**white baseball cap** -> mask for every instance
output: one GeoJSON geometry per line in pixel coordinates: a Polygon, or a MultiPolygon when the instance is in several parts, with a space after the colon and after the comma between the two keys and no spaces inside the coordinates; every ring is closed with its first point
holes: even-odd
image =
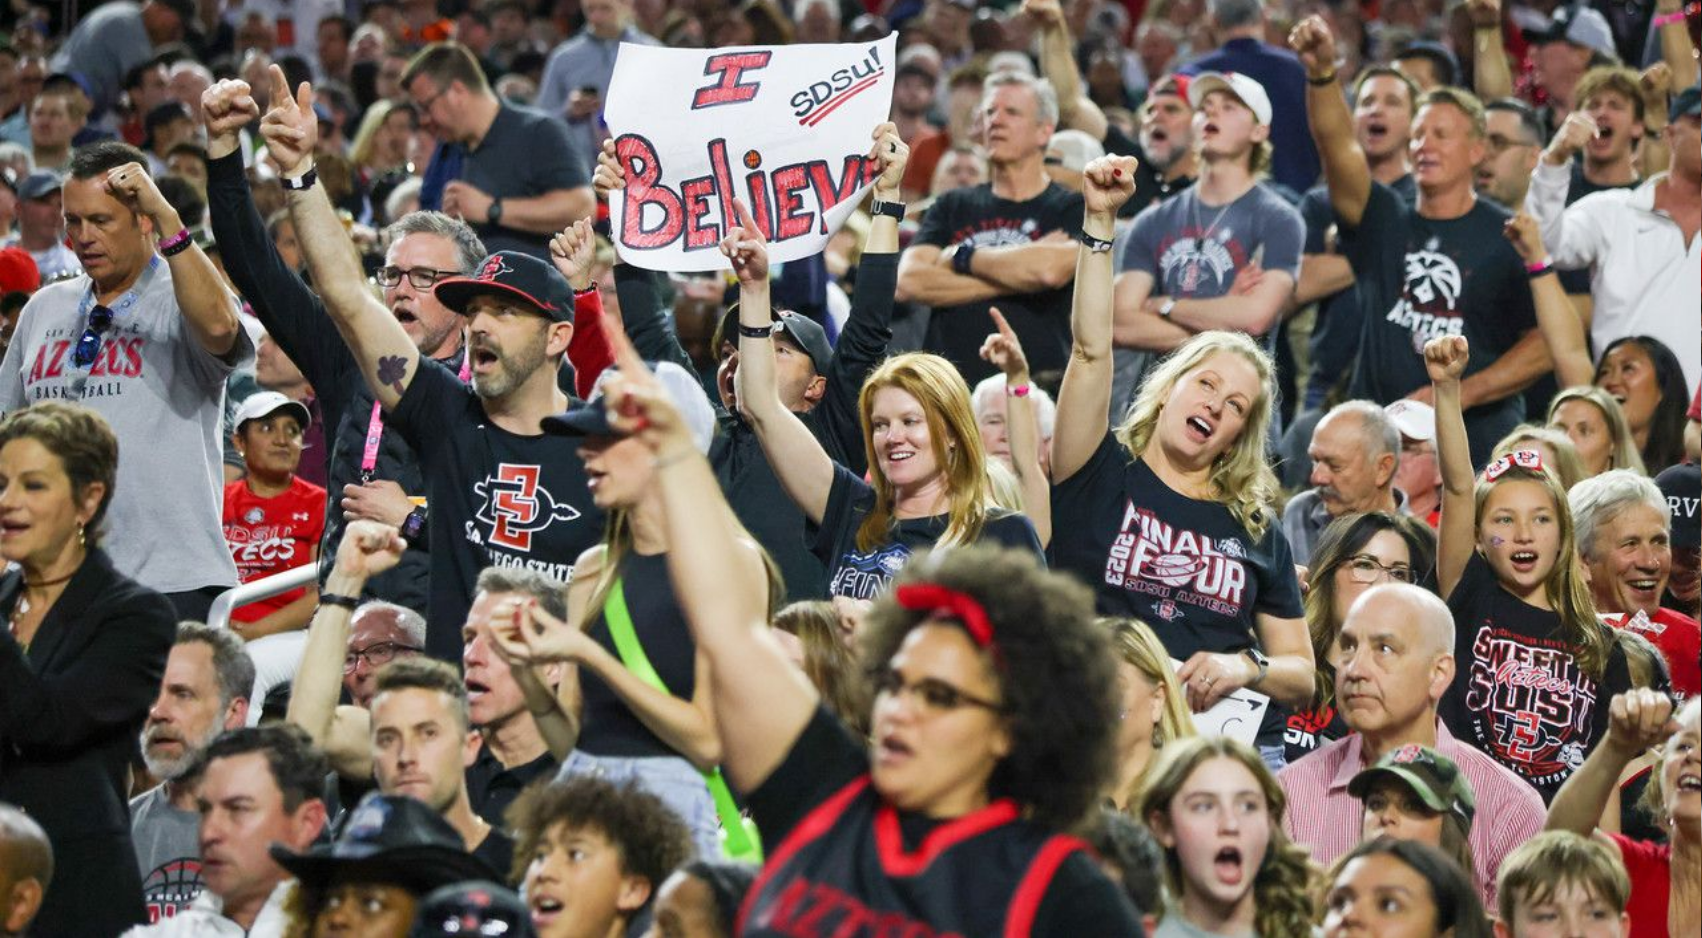
{"type": "Polygon", "coordinates": [[[300,426],[304,431],[311,425],[311,416],[307,407],[276,391],[259,391],[249,396],[242,401],[235,413],[234,426],[240,429],[242,425],[248,421],[268,417],[279,411],[285,411],[296,417],[300,426]]]}
{"type": "Polygon", "coordinates": [[[1435,439],[1435,412],[1431,405],[1416,400],[1402,399],[1385,406],[1385,413],[1405,438],[1422,442],[1435,439]]]}
{"type": "Polygon", "coordinates": [[[1212,91],[1224,91],[1234,96],[1250,109],[1261,124],[1269,125],[1272,119],[1272,106],[1266,91],[1258,81],[1242,73],[1207,71],[1194,76],[1187,85],[1188,100],[1195,109],[1199,108],[1205,96],[1212,91]]]}

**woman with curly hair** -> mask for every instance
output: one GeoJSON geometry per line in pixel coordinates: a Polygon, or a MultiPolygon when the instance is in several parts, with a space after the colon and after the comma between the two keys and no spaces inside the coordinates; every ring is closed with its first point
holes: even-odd
{"type": "Polygon", "coordinates": [[[1060,394],[1053,446],[1053,565],[1094,585],[1100,612],[1149,622],[1171,656],[1184,662],[1179,674],[1192,709],[1201,713],[1235,690],[1249,688],[1275,699],[1257,736],[1261,752],[1273,767],[1283,765],[1283,707],[1302,707],[1312,698],[1314,668],[1290,546],[1276,523],[1277,481],[1265,454],[1276,390],[1273,361],[1251,338],[1237,332],[1203,332],[1184,342],[1147,377],[1125,422],[1113,431],[1108,420],[1112,382],[1112,219],[1133,192],[1134,160],[1109,156],[1088,164],[1083,180],[1086,243],[1079,249],[1072,321],[1073,349],[1060,394]]]}
{"type": "Polygon", "coordinates": [[[1108,798],[1118,810],[1128,811],[1158,751],[1167,743],[1196,735],[1196,730],[1167,652],[1149,627],[1136,619],[1098,619],[1100,626],[1107,630],[1118,658],[1117,669],[1122,693],[1118,739],[1118,771],[1108,798]]]}
{"type": "Polygon", "coordinates": [[[1314,549],[1304,609],[1315,660],[1319,662],[1311,704],[1290,716],[1284,739],[1290,764],[1350,732],[1336,708],[1334,670],[1327,662],[1352,602],[1373,586],[1387,582],[1418,584],[1434,591],[1435,534],[1425,523],[1411,516],[1368,511],[1339,518],[1326,527],[1314,549]]]}
{"type": "Polygon", "coordinates": [[[1643,460],[1619,402],[1600,387],[1581,386],[1562,390],[1552,399],[1547,414],[1547,425],[1568,435],[1577,451],[1587,477],[1593,477],[1611,469],[1628,469],[1645,475],[1643,460]]]}
{"type": "Polygon", "coordinates": [[[1023,515],[995,507],[986,467],[987,459],[967,385],[955,366],[937,355],[916,352],[893,356],[874,369],[864,382],[858,401],[870,480],[835,462],[800,417],[783,405],[779,384],[793,368],[786,361],[797,353],[772,340],[778,326],[771,315],[766,241],[741,201],[734,202],[740,223],[721,244],[739,280],[737,401],[741,414],[751,423],[783,489],[817,531],[811,548],[828,569],[830,595],[869,600],[888,590],[894,573],[914,551],[991,542],[1042,554],[1035,526],[1023,515]]]}
{"type": "Polygon", "coordinates": [[[691,445],[678,416],[628,344],[619,340],[620,376],[608,385],[611,413],[654,451],[673,550],[670,567],[700,652],[707,657],[727,771],[735,787],[746,792],[769,859],[741,912],[739,935],[788,935],[807,920],[821,932],[877,918],[893,933],[1024,934],[1055,936],[1140,934],[1133,912],[1077,839],[1065,833],[1082,824],[1101,798],[1113,768],[1116,703],[1114,660],[1103,631],[1093,625],[1089,592],[1042,569],[1029,554],[976,547],[934,553],[907,564],[892,592],[873,603],[862,630],[863,658],[873,669],[872,743],[853,736],[821,703],[820,695],[786,659],[770,631],[763,595],[723,588],[749,560],[729,547],[737,532],[707,461],[691,445]]]}
{"type": "Polygon", "coordinates": [[[1311,889],[1314,870],[1305,850],[1289,841],[1281,826],[1286,799],[1273,774],[1256,751],[1227,737],[1195,737],[1164,748],[1140,793],[1136,809],[1164,848],[1171,903],[1153,938],[1189,938],[1196,935],[1251,936],[1290,938],[1311,933],[1311,889]]]}

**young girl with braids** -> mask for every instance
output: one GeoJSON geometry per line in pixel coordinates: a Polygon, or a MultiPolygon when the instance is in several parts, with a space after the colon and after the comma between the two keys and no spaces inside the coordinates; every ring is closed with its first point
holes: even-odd
{"type": "Polygon", "coordinates": [[[1423,353],[1435,391],[1438,449],[1444,481],[1437,561],[1438,585],[1455,618],[1457,676],[1439,708],[1446,729],[1496,758],[1550,800],[1607,728],[1607,700],[1633,684],[1626,656],[1609,629],[1598,622],[1581,562],[1565,491],[1538,452],[1524,449],[1493,461],[1477,479],[1471,469],[1460,399],[1460,380],[1469,352],[1464,337],[1446,336],[1429,341],[1423,353]]]}

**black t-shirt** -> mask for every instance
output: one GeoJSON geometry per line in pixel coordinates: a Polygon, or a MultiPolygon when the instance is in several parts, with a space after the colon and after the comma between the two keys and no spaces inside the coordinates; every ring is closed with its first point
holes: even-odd
{"type": "MultiPolygon", "coordinates": [[[[1034,373],[1063,372],[1072,342],[1069,318],[1074,288],[1069,285],[1029,294],[1000,296],[994,301],[933,308],[924,348],[951,360],[971,385],[994,373],[994,367],[980,359],[978,351],[993,325],[987,309],[996,305],[1018,335],[1034,373]]],[[[983,248],[1030,244],[1056,231],[1079,237],[1083,208],[1082,196],[1053,182],[1035,198],[1019,203],[994,196],[990,184],[953,190],[942,194],[927,212],[914,242],[943,248],[964,243],[983,248]]]]}
{"type": "MultiPolygon", "coordinates": [[[[857,549],[857,530],[876,504],[875,490],[841,465],[834,464],[835,475],[821,526],[815,529],[812,550],[829,570],[829,594],[869,600],[884,594],[913,552],[930,549],[946,531],[950,521],[946,515],[900,520],[893,525],[889,538],[868,552],[857,549]]],[[[1031,552],[1039,559],[1043,559],[1043,551],[1032,523],[1024,515],[996,510],[986,519],[977,542],[998,544],[1031,552]]]]}
{"type": "MultiPolygon", "coordinates": [[[[1310,342],[1310,372],[1301,409],[1308,410],[1320,407],[1329,389],[1344,376],[1351,375],[1363,328],[1363,308],[1357,283],[1344,290],[1318,301],[1316,319],[1310,342]]],[[[1327,186],[1320,185],[1306,192],[1298,206],[1305,224],[1304,254],[1321,255],[1331,252],[1325,236],[1336,221],[1327,186]]],[[[1409,173],[1389,185],[1408,206],[1416,202],[1416,185],[1409,173]]]]}
{"type": "Polygon", "coordinates": [[[1332,704],[1293,712],[1287,718],[1284,734],[1285,757],[1288,764],[1292,764],[1352,732],[1338,710],[1332,704]]]}
{"type": "MultiPolygon", "coordinates": [[[[1259,646],[1255,617],[1261,613],[1285,619],[1302,618],[1301,596],[1291,551],[1273,512],[1264,535],[1255,541],[1224,504],[1185,497],[1171,489],[1143,461],[1133,458],[1111,432],[1107,434],[1098,450],[1078,472],[1054,485],[1052,495],[1054,532],[1050,548],[1053,569],[1066,571],[1094,589],[1097,609],[1104,615],[1136,618],[1150,626],[1173,658],[1183,662],[1197,652],[1234,653],[1259,646]]],[[[1261,743],[1279,744],[1286,712],[1273,701],[1259,735],[1261,743]]]]}
{"type": "Polygon", "coordinates": [[[473,600],[478,574],[489,565],[530,569],[566,583],[578,555],[601,540],[604,519],[589,496],[582,462],[572,439],[550,435],[525,436],[508,432],[490,421],[477,394],[438,362],[421,359],[419,371],[391,415],[391,426],[403,435],[416,452],[429,487],[431,556],[431,595],[428,613],[427,652],[437,658],[459,664],[463,647],[461,628],[473,600]]]}
{"type": "Polygon", "coordinates": [[[501,826],[493,824],[485,839],[470,852],[472,856],[481,861],[497,874],[499,882],[508,883],[510,879],[516,842],[502,830],[501,826]]]}
{"type": "MultiPolygon", "coordinates": [[[[555,191],[589,185],[589,175],[565,123],[558,118],[529,108],[503,103],[496,118],[476,149],[467,153],[462,166],[462,179],[494,198],[531,198],[555,191]]],[[[471,219],[488,251],[515,250],[547,259],[549,235],[537,234],[500,224],[491,226],[482,219],[471,219]]]]}
{"type": "Polygon", "coordinates": [[[1456,627],[1456,676],[1442,700],[1440,715],[1454,736],[1483,750],[1538,790],[1548,802],[1606,732],[1611,697],[1632,687],[1627,661],[1618,643],[1614,641],[1601,682],[1584,673],[1574,658],[1573,647],[1560,636],[1561,623],[1557,614],[1525,603],[1501,587],[1487,561],[1474,554],[1448,601],[1456,627]]]}
{"type": "MultiPolygon", "coordinates": [[[[1387,405],[1430,383],[1423,361],[1423,344],[1443,335],[1464,335],[1470,343],[1467,377],[1493,364],[1535,325],[1534,305],[1524,264],[1502,232],[1510,213],[1480,197],[1463,217],[1443,220],[1422,217],[1390,187],[1374,182],[1359,227],[1340,226],[1343,249],[1354,269],[1364,308],[1361,350],[1352,381],[1352,396],[1387,405]]],[[[1519,422],[1525,410],[1521,394],[1471,408],[1465,415],[1474,466],[1486,463],[1495,443],[1519,422]]]]}
{"type": "MultiPolygon", "coordinates": [[[[651,555],[628,554],[621,562],[622,589],[634,631],[648,659],[672,696],[688,701],[695,692],[695,642],[674,592],[666,553],[651,555]]],[[[580,677],[583,702],[582,728],[576,747],[592,755],[628,757],[677,757],[681,754],[655,735],[631,710],[625,701],[593,669],[581,668],[580,677]]],[[[586,633],[616,659],[621,658],[602,610],[597,612],[586,633]]]]}
{"type": "MultiPolygon", "coordinates": [[[[800,822],[869,771],[866,749],[825,709],[819,707],[780,765],[749,797],[750,809],[760,829],[770,863],[753,888],[740,917],[746,935],[827,934],[868,914],[891,929],[871,928],[870,934],[917,935],[949,934],[976,935],[1013,934],[1002,913],[1018,903],[1011,886],[1036,865],[1036,845],[1050,843],[1047,832],[1019,818],[994,826],[977,826],[972,817],[943,821],[896,811],[896,836],[887,841],[865,821],[871,803],[889,811],[868,789],[863,789],[861,814],[849,805],[839,816],[847,820],[821,831],[799,830],[800,822]],[[797,926],[805,909],[823,916],[820,932],[786,930],[783,919],[797,926]],[[789,852],[781,846],[795,833],[801,841],[789,852]],[[984,926],[974,931],[957,927],[967,921],[984,926]],[[779,901],[763,901],[770,888],[779,901]],[[816,858],[813,870],[798,861],[816,858]]],[[[1066,855],[1044,887],[1027,934],[1035,936],[1138,936],[1143,932],[1127,901],[1084,850],[1066,855]]]]}
{"type": "Polygon", "coordinates": [[[505,767],[487,744],[481,747],[474,763],[465,770],[466,785],[471,807],[476,814],[497,828],[506,829],[507,823],[504,816],[508,808],[525,788],[539,779],[555,775],[560,764],[546,752],[530,762],[511,768],[505,767]]]}

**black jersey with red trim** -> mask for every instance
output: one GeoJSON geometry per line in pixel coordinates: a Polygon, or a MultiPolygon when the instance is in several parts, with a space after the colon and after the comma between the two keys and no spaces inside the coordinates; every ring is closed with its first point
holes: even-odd
{"type": "Polygon", "coordinates": [[[1083,842],[1024,820],[1016,803],[1000,799],[975,812],[941,822],[897,811],[872,788],[863,749],[828,712],[819,709],[779,768],[751,795],[750,805],[765,839],[768,861],[740,911],[738,935],[771,938],[905,936],[909,938],[997,936],[1134,936],[1142,933],[1134,911],[1098,867],[1083,842]]]}

